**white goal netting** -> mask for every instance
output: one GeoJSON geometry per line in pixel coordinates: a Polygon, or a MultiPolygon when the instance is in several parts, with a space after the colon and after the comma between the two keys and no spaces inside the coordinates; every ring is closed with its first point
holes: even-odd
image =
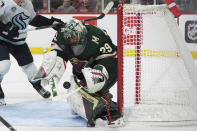
{"type": "Polygon", "coordinates": [[[175,19],[168,9],[166,5],[137,5],[125,4],[123,7],[119,6],[118,21],[119,34],[118,51],[118,70],[119,74],[118,81],[118,97],[119,107],[122,111],[126,119],[130,121],[174,121],[197,120],[197,75],[196,66],[185,43],[182,35],[179,30],[175,19]]]}

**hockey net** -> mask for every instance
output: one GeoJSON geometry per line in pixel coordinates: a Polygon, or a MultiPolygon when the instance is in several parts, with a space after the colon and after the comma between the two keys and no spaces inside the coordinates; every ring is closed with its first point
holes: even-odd
{"type": "Polygon", "coordinates": [[[197,76],[196,66],[192,58],[186,45],[185,45],[183,37],[178,28],[176,21],[166,5],[136,5],[126,4],[124,5],[119,5],[118,10],[118,104],[119,108],[126,120],[131,121],[190,121],[197,120],[197,76]]]}

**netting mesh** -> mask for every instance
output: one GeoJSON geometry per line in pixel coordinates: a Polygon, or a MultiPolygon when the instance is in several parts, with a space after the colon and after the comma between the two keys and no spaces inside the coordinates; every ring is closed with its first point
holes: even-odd
{"type": "MultiPolygon", "coordinates": [[[[178,32],[177,34],[178,27],[172,15],[166,7],[165,5],[144,6],[140,5],[124,5],[123,10],[123,68],[123,94],[124,98],[123,109],[124,116],[127,116],[126,119],[132,121],[172,121],[193,120],[197,119],[196,107],[194,97],[190,95],[192,91],[196,91],[196,84],[192,77],[196,76],[195,74],[190,72],[191,68],[195,65],[190,66],[192,63],[190,58],[189,65],[187,65],[185,59],[191,57],[187,51],[183,53],[179,46],[180,43],[175,39],[183,36],[178,32]],[[182,56],[188,53],[185,58],[182,56]],[[175,33],[176,37],[172,34],[175,33]]],[[[188,48],[184,45],[185,48],[188,48]]]]}

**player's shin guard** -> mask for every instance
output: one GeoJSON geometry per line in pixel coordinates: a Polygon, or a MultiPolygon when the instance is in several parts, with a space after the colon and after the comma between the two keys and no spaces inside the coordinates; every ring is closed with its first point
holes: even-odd
{"type": "Polygon", "coordinates": [[[30,82],[35,90],[44,98],[49,98],[51,94],[50,92],[45,90],[42,86],[41,84],[41,80],[37,80],[39,81],[32,83],[34,82],[30,82]]]}

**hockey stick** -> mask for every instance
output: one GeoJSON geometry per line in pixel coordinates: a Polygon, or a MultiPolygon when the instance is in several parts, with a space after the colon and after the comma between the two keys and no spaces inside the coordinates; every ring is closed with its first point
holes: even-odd
{"type": "Polygon", "coordinates": [[[107,5],[105,9],[103,11],[98,17],[92,18],[81,20],[83,22],[95,20],[102,19],[108,12],[109,14],[109,12],[112,8],[114,6],[114,2],[112,1],[110,1],[107,5]]]}
{"type": "Polygon", "coordinates": [[[22,30],[19,30],[19,34],[28,33],[26,32],[37,30],[44,29],[51,28],[56,26],[56,24],[52,24],[54,25],[49,25],[38,27],[26,29],[22,30]]]}
{"type": "MultiPolygon", "coordinates": [[[[114,2],[112,1],[108,3],[106,7],[103,11],[98,17],[87,19],[81,20],[81,22],[91,21],[94,20],[101,19],[111,10],[114,5],[114,2]]],[[[19,29],[19,33],[21,34],[31,31],[43,29],[55,27],[56,25],[55,23],[54,25],[50,25],[38,27],[28,29],[22,30],[20,31],[19,29]]]]}
{"type": "Polygon", "coordinates": [[[12,126],[1,116],[0,117],[0,121],[9,129],[11,130],[9,131],[16,131],[16,129],[12,126]]]}

